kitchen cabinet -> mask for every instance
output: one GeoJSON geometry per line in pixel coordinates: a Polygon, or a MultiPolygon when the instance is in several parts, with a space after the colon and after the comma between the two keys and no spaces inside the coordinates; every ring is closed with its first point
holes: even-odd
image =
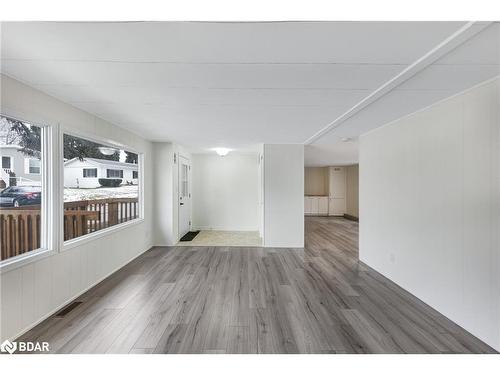
{"type": "Polygon", "coordinates": [[[304,211],[305,215],[316,216],[322,215],[324,216],[328,215],[328,196],[304,196],[304,211]]]}

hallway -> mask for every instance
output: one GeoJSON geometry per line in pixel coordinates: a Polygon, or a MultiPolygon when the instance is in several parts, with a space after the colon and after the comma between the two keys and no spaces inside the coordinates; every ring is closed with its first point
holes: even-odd
{"type": "Polygon", "coordinates": [[[492,353],[492,349],[414,297],[372,270],[358,263],[358,223],[341,218],[325,217],[306,217],[306,249],[292,249],[209,247],[157,247],[148,251],[80,297],[72,310],[48,319],[24,335],[21,340],[49,341],[52,353],[492,353]]]}

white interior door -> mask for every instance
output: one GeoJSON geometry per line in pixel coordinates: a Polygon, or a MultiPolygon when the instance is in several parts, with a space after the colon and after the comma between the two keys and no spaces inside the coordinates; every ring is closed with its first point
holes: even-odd
{"type": "Polygon", "coordinates": [[[191,181],[190,164],[189,160],[181,156],[179,158],[179,179],[178,177],[179,187],[178,189],[179,193],[179,238],[180,238],[190,231],[191,217],[191,181]]]}

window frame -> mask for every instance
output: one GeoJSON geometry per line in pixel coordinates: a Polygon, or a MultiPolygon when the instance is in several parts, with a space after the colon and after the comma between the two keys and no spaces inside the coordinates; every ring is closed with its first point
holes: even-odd
{"type": "Polygon", "coordinates": [[[41,175],[42,165],[41,161],[40,160],[40,165],[37,167],[34,168],[38,168],[41,170],[38,172],[31,172],[31,161],[35,161],[39,160],[35,158],[26,157],[24,158],[28,160],[28,170],[26,174],[37,175],[41,175]]]}
{"type": "Polygon", "coordinates": [[[82,168],[82,178],[97,178],[98,176],[98,168],[82,168]],[[86,176],[85,173],[87,171],[95,171],[95,176],[86,176]]]}
{"type": "MultiPolygon", "coordinates": [[[[12,111],[5,108],[0,114],[0,116],[9,118],[41,128],[41,151],[42,157],[40,167],[41,197],[40,214],[40,248],[0,261],[0,274],[4,273],[38,260],[42,258],[54,255],[57,251],[57,238],[58,218],[53,216],[57,192],[54,190],[55,182],[58,177],[54,172],[53,166],[55,161],[57,141],[58,124],[42,118],[36,119],[22,112],[12,111]]],[[[11,159],[11,168],[12,166],[12,157],[11,159]]]]}
{"type": "MultiPolygon", "coordinates": [[[[1,166],[2,169],[8,169],[13,171],[12,166],[12,157],[10,156],[6,156],[2,155],[1,166]],[[4,167],[3,164],[4,159],[9,159],[9,167],[7,168],[4,167]]],[[[5,117],[10,117],[8,116],[2,116],[5,117]]]]}
{"type": "MultiPolygon", "coordinates": [[[[63,215],[59,215],[61,219],[58,224],[58,239],[60,252],[64,252],[92,241],[119,231],[128,227],[137,225],[144,222],[144,179],[141,172],[138,184],[138,218],[87,234],[70,240],[64,241],[64,220],[62,220],[63,215]]],[[[81,138],[106,146],[120,149],[126,151],[138,154],[138,161],[137,165],[139,170],[144,170],[144,152],[140,151],[122,143],[108,139],[99,139],[94,135],[81,131],[77,131],[62,124],[59,130],[59,148],[58,146],[60,163],[58,167],[60,177],[59,182],[60,196],[58,200],[58,212],[61,213],[64,211],[64,145],[63,138],[65,134],[81,138]]]]}
{"type": "Polygon", "coordinates": [[[145,161],[146,156],[144,152],[120,143],[109,140],[97,139],[95,135],[80,131],[76,131],[53,119],[17,110],[4,106],[0,115],[37,126],[42,129],[42,141],[41,188],[42,192],[41,217],[41,248],[26,253],[21,255],[0,261],[0,275],[10,271],[41,260],[96,240],[144,222],[145,212],[145,202],[144,193],[146,188],[144,175],[145,161]],[[138,154],[138,170],[143,172],[139,174],[138,187],[139,218],[64,242],[62,213],[64,206],[64,180],[63,135],[66,134],[81,137],[111,147],[118,147],[126,151],[138,154]]]}
{"type": "Polygon", "coordinates": [[[123,179],[123,169],[120,169],[106,168],[106,178],[119,178],[123,179]],[[110,171],[114,172],[118,172],[119,176],[109,176],[110,172],[110,171]]]}

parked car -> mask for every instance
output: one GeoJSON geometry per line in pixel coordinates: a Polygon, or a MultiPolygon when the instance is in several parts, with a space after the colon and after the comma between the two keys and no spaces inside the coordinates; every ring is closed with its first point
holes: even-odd
{"type": "Polygon", "coordinates": [[[0,207],[17,207],[31,205],[41,205],[41,186],[12,186],[7,188],[0,192],[0,207]]]}

